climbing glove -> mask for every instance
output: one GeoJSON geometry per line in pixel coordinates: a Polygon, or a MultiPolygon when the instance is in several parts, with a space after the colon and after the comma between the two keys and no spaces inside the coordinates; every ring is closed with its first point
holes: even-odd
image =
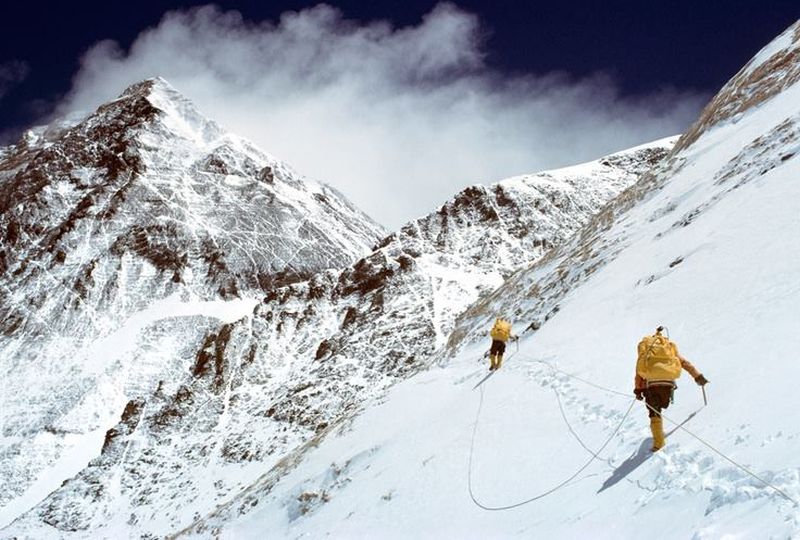
{"type": "Polygon", "coordinates": [[[637,400],[641,400],[643,399],[644,389],[636,388],[634,391],[635,396],[637,400]]]}
{"type": "Polygon", "coordinates": [[[709,382],[704,376],[703,374],[699,374],[694,380],[698,385],[703,386],[709,382]]]}

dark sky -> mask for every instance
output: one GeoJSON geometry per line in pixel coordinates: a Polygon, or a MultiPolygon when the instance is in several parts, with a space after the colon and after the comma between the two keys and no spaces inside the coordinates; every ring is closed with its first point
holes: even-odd
{"type": "MultiPolygon", "coordinates": [[[[501,71],[540,74],[556,70],[579,76],[601,71],[613,74],[625,95],[643,94],[664,86],[713,93],[759,49],[800,16],[800,0],[683,1],[641,0],[634,2],[601,0],[565,1],[460,0],[455,4],[478,15],[487,33],[488,64],[501,71]]],[[[81,54],[98,40],[112,38],[127,48],[142,30],[157,23],[165,11],[209,2],[73,2],[6,2],[0,10],[0,68],[6,67],[0,78],[0,114],[0,136],[27,126],[51,111],[52,105],[68,90],[81,54]],[[16,84],[9,84],[9,67],[23,62],[27,66],[25,79],[16,84]]],[[[434,1],[404,0],[332,0],[328,3],[341,9],[347,18],[363,20],[387,19],[398,25],[416,24],[435,5],[434,1]]],[[[276,19],[282,12],[317,5],[317,1],[216,1],[223,9],[237,9],[250,20],[276,19]]]]}

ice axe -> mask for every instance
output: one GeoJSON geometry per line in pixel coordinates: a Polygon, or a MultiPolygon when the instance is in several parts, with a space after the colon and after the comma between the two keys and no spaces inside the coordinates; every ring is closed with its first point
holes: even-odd
{"type": "Polygon", "coordinates": [[[705,389],[705,385],[702,385],[701,388],[703,396],[704,404],[704,406],[707,406],[708,403],[705,389]]]}

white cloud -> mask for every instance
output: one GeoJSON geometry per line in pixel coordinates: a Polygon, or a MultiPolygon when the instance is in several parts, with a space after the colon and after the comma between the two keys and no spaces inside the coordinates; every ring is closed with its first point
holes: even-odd
{"type": "Polygon", "coordinates": [[[0,64],[0,100],[15,86],[25,80],[29,72],[29,67],[27,63],[17,60],[12,60],[0,64]]]}
{"type": "Polygon", "coordinates": [[[158,26],[142,32],[127,52],[111,41],[100,42],[84,55],[72,89],[60,110],[89,109],[119,94],[126,85],[154,75],[164,77],[195,102],[207,114],[231,130],[253,140],[265,150],[291,163],[301,172],[334,185],[375,218],[393,228],[407,220],[430,211],[468,183],[495,181],[507,176],[575,163],[684,130],[700,109],[702,96],[667,91],[635,100],[620,98],[612,79],[603,75],[577,80],[561,73],[542,76],[507,76],[485,65],[480,21],[448,2],[438,5],[416,27],[396,28],[385,22],[362,23],[344,20],[339,10],[326,5],[283,14],[277,23],[252,23],[235,12],[223,12],[212,6],[166,14],[158,26]]]}

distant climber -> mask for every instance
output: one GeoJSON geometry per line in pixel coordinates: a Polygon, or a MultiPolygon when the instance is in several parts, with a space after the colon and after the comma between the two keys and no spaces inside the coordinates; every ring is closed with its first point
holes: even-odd
{"type": "Polygon", "coordinates": [[[680,377],[682,369],[686,369],[698,385],[703,386],[709,382],[694,366],[679,353],[676,344],[662,334],[664,327],[659,326],[655,334],[643,337],[638,346],[638,355],[636,367],[635,386],[634,394],[638,400],[644,399],[648,407],[653,443],[651,451],[656,452],[665,446],[665,440],[661,410],[667,408],[673,399],[674,390],[677,386],[674,381],[680,377]]]}
{"type": "Polygon", "coordinates": [[[489,353],[490,361],[490,372],[500,368],[501,366],[506,346],[506,342],[510,339],[517,340],[518,336],[513,335],[511,331],[512,323],[501,318],[497,318],[490,332],[490,337],[493,339],[489,353]]]}

